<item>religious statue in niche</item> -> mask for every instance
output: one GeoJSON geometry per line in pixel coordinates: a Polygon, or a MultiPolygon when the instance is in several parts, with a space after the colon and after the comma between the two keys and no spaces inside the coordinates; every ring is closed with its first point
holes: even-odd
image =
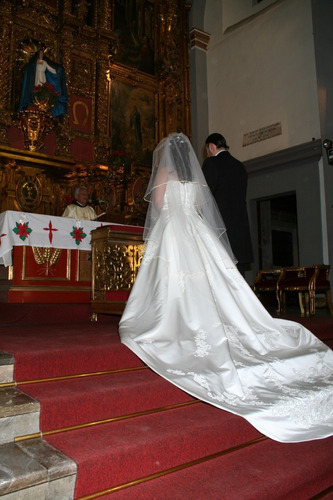
{"type": "Polygon", "coordinates": [[[115,0],[114,21],[114,31],[119,37],[120,42],[116,62],[138,69],[149,74],[154,74],[154,0],[115,0]]]}
{"type": "Polygon", "coordinates": [[[58,117],[67,113],[68,98],[67,93],[65,72],[63,66],[51,60],[45,55],[45,51],[43,47],[39,47],[26,65],[24,72],[24,77],[22,86],[19,106],[17,111],[23,111],[31,105],[40,103],[42,98],[46,101],[53,117],[58,117]]]}

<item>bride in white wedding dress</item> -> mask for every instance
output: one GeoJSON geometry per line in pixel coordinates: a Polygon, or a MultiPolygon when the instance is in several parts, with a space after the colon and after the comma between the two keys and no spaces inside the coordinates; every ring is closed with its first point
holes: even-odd
{"type": "Polygon", "coordinates": [[[182,134],[171,134],[158,145],[154,153],[152,175],[145,195],[149,202],[144,234],[146,249],[138,275],[119,325],[120,340],[139,356],[153,370],[194,397],[245,418],[262,433],[275,440],[283,442],[299,442],[327,437],[333,434],[333,351],[316,338],[311,332],[296,322],[272,318],[237,270],[222,219],[207,185],[195,154],[187,137],[182,134]]]}

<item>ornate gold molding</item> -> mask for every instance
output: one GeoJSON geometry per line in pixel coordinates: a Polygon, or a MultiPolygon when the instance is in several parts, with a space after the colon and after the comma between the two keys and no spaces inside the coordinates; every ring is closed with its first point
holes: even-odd
{"type": "Polygon", "coordinates": [[[134,282],[141,263],[143,252],[143,244],[140,234],[111,230],[106,226],[92,231],[92,300],[102,302],[107,301],[106,296],[107,292],[129,291],[134,282]]]}
{"type": "Polygon", "coordinates": [[[50,131],[53,126],[53,121],[51,115],[47,112],[36,109],[27,109],[27,110],[18,112],[16,120],[14,120],[23,133],[24,139],[24,143],[27,149],[31,151],[39,151],[43,146],[43,139],[45,134],[50,131]]]}
{"type": "Polygon", "coordinates": [[[52,248],[32,247],[32,250],[36,263],[42,266],[42,272],[47,276],[52,273],[51,267],[56,265],[59,260],[62,250],[60,249],[52,248]]]}

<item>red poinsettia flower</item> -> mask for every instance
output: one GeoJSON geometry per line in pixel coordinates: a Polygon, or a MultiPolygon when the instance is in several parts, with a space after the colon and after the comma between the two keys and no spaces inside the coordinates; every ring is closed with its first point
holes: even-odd
{"type": "Polygon", "coordinates": [[[59,92],[58,92],[54,89],[54,85],[47,82],[44,82],[42,85],[34,86],[33,91],[34,100],[38,102],[45,102],[45,101],[49,102],[50,106],[54,107],[58,101],[59,97],[59,92]]]}
{"type": "Polygon", "coordinates": [[[74,226],[73,227],[73,231],[70,233],[71,235],[75,241],[76,245],[79,245],[87,235],[83,232],[83,228],[80,227],[78,228],[74,226]]]}
{"type": "Polygon", "coordinates": [[[16,226],[17,227],[13,228],[13,232],[18,235],[21,240],[24,241],[29,235],[32,231],[32,229],[27,226],[29,226],[29,222],[24,223],[20,223],[16,222],[16,226]]]}

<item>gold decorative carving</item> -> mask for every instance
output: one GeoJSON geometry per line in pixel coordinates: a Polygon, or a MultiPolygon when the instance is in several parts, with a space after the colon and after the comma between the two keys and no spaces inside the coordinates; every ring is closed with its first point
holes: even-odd
{"type": "Polygon", "coordinates": [[[48,100],[39,100],[35,98],[35,104],[41,112],[47,113],[47,112],[51,110],[52,106],[50,104],[48,100]]]}
{"type": "Polygon", "coordinates": [[[109,0],[100,0],[100,5],[99,7],[101,11],[100,23],[102,28],[107,30],[111,30],[112,24],[112,10],[111,1],[109,0]]]}
{"type": "Polygon", "coordinates": [[[91,303],[93,315],[91,319],[97,321],[97,313],[119,314],[123,311],[128,293],[132,287],[137,275],[141,262],[143,254],[143,243],[141,233],[125,232],[106,226],[94,230],[91,234],[92,256],[92,299],[91,303]]]}
{"type": "Polygon", "coordinates": [[[104,300],[106,291],[130,290],[134,282],[141,263],[143,251],[143,243],[133,244],[126,244],[117,242],[113,242],[109,240],[98,240],[93,244],[95,245],[93,266],[94,270],[94,285],[93,296],[94,300],[104,300]]]}
{"type": "Polygon", "coordinates": [[[70,74],[71,78],[71,83],[74,90],[78,93],[82,93],[86,94],[92,92],[93,76],[93,68],[94,64],[93,60],[77,56],[79,55],[73,55],[71,59],[71,70],[70,74]]]}
{"type": "Polygon", "coordinates": [[[36,177],[25,175],[20,177],[17,183],[16,188],[16,197],[19,204],[22,210],[30,212],[37,209],[41,202],[42,196],[42,190],[41,181],[36,177]]]}
{"type": "Polygon", "coordinates": [[[51,115],[41,110],[33,108],[18,112],[16,120],[16,123],[22,131],[24,136],[24,141],[25,147],[31,151],[39,151],[43,145],[43,138],[46,133],[50,131],[53,125],[53,121],[51,115]]]}
{"type": "Polygon", "coordinates": [[[137,274],[142,261],[144,244],[140,244],[138,245],[128,245],[127,248],[124,244],[123,246],[123,250],[125,250],[125,255],[128,257],[130,264],[132,272],[131,281],[130,285],[132,286],[136,277],[137,274]]]}
{"type": "Polygon", "coordinates": [[[106,289],[115,291],[122,290],[129,290],[131,286],[133,277],[131,262],[130,258],[128,258],[128,248],[126,245],[110,244],[105,248],[105,263],[107,276],[106,289]]]}
{"type": "Polygon", "coordinates": [[[48,274],[53,274],[52,266],[56,265],[60,257],[62,250],[60,249],[50,248],[32,247],[32,250],[36,263],[42,266],[40,274],[44,273],[46,277],[50,275],[48,274]]]}
{"type": "Polygon", "coordinates": [[[86,23],[90,4],[91,3],[86,0],[79,1],[81,0],[79,0],[76,5],[75,9],[75,14],[80,21],[84,23],[86,23]]]}
{"type": "MultiPolygon", "coordinates": [[[[48,248],[29,247],[23,246],[22,265],[22,281],[45,281],[45,279],[50,282],[55,281],[59,282],[62,281],[66,282],[70,281],[71,275],[71,266],[72,250],[68,249],[64,250],[60,249],[48,248]],[[30,253],[30,248],[36,262],[40,267],[35,274],[35,272],[30,270],[31,274],[30,276],[27,272],[27,268],[29,268],[28,261],[28,256],[30,253]],[[65,252],[65,257],[66,267],[60,271],[60,276],[58,272],[60,268],[56,268],[60,258],[64,254],[61,252],[65,252]],[[41,276],[36,276],[37,273],[41,276]]],[[[44,290],[51,289],[53,287],[36,287],[36,285],[32,285],[32,290],[35,290],[44,288],[44,290]]],[[[59,288],[59,291],[66,290],[63,288],[59,288]]],[[[69,287],[65,289],[69,292],[69,287]]],[[[27,290],[29,288],[23,287],[27,290]]],[[[75,290],[73,286],[73,291],[75,290]]]]}
{"type": "Polygon", "coordinates": [[[112,40],[110,41],[108,58],[108,62],[110,67],[114,64],[115,60],[116,57],[119,51],[119,39],[117,38],[116,40],[112,40]]]}
{"type": "Polygon", "coordinates": [[[82,101],[75,101],[73,107],[73,123],[76,125],[80,124],[79,123],[79,121],[77,117],[77,107],[79,106],[83,106],[85,110],[85,115],[83,120],[81,124],[84,127],[86,124],[88,120],[89,116],[89,110],[87,104],[82,101]]]}
{"type": "Polygon", "coordinates": [[[11,75],[8,68],[10,68],[11,56],[9,47],[3,42],[7,40],[10,44],[11,32],[11,28],[9,20],[9,4],[2,6],[5,10],[1,16],[0,14],[0,30],[2,43],[0,43],[0,66],[2,69],[0,72],[0,142],[6,142],[6,136],[5,132],[10,125],[10,116],[8,112],[9,108],[8,103],[10,102],[11,92],[11,75]],[[7,68],[7,71],[3,70],[7,68]]]}
{"type": "MultiPolygon", "coordinates": [[[[108,103],[107,86],[107,82],[108,62],[106,54],[101,59],[97,69],[96,94],[95,93],[96,105],[98,112],[96,115],[96,129],[98,137],[100,142],[107,133],[108,121],[107,123],[108,111],[108,103]]],[[[103,160],[106,160],[105,156],[103,160]]]]}

